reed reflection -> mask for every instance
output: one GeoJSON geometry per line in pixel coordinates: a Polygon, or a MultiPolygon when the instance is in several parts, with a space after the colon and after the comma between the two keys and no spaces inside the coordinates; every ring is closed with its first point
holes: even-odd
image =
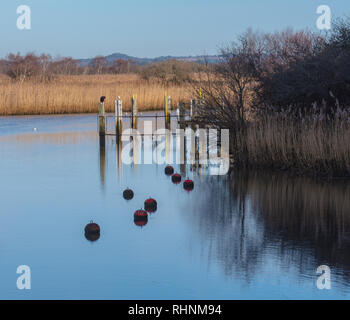
{"type": "Polygon", "coordinates": [[[4,145],[5,146],[9,144],[16,144],[21,147],[21,146],[27,148],[36,145],[48,144],[57,145],[65,145],[70,144],[75,145],[85,143],[90,143],[96,141],[97,136],[95,131],[91,131],[87,132],[71,132],[49,133],[30,133],[19,135],[14,135],[0,136],[0,146],[4,145]]]}
{"type": "Polygon", "coordinates": [[[204,196],[194,204],[192,209],[195,213],[192,217],[187,215],[187,219],[191,219],[198,231],[201,238],[203,256],[208,256],[208,262],[218,261],[228,276],[238,273],[248,282],[253,280],[267,263],[269,258],[277,262],[286,272],[298,269],[297,276],[303,277],[315,274],[317,266],[325,264],[345,280],[350,278],[350,182],[322,182],[300,177],[292,177],[278,173],[246,172],[234,172],[229,176],[223,177],[207,176],[202,187],[204,196]]]}
{"type": "Polygon", "coordinates": [[[253,209],[263,217],[264,227],[269,241],[287,241],[290,245],[287,250],[281,252],[282,257],[287,258],[288,254],[298,251],[297,246],[311,250],[319,264],[326,264],[341,268],[348,275],[350,271],[350,242],[348,241],[350,233],[350,183],[346,181],[339,181],[329,182],[297,177],[290,177],[286,175],[272,174],[255,174],[250,175],[247,190],[251,196],[253,209]]]}

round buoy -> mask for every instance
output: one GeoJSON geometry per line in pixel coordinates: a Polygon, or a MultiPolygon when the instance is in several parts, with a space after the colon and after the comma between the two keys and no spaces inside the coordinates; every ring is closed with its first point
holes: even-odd
{"type": "Polygon", "coordinates": [[[180,174],[179,174],[176,173],[172,175],[172,181],[174,184],[178,184],[180,183],[182,178],[180,174]]]}
{"type": "Polygon", "coordinates": [[[169,165],[165,167],[165,174],[169,176],[173,174],[174,172],[174,168],[171,166],[169,165]]]}
{"type": "Polygon", "coordinates": [[[148,221],[148,216],[147,212],[141,209],[139,210],[137,210],[134,214],[134,221],[135,225],[139,226],[141,227],[146,225],[148,221]]]}
{"type": "Polygon", "coordinates": [[[157,203],[155,199],[150,198],[148,199],[144,202],[144,208],[147,212],[151,213],[156,211],[157,209],[157,203]]]}
{"type": "Polygon", "coordinates": [[[100,237],[100,233],[95,234],[85,233],[85,238],[90,241],[92,242],[97,241],[100,237]]]}
{"type": "Polygon", "coordinates": [[[194,188],[194,182],[192,180],[188,179],[184,181],[183,186],[186,191],[192,191],[194,188]]]}
{"type": "Polygon", "coordinates": [[[124,190],[123,194],[123,198],[127,200],[131,200],[134,196],[134,192],[131,189],[127,188],[128,189],[124,190]]]}
{"type": "Polygon", "coordinates": [[[85,235],[86,239],[90,240],[91,241],[95,241],[99,239],[100,237],[100,228],[98,224],[94,223],[92,221],[87,225],[85,227],[85,235]]]}

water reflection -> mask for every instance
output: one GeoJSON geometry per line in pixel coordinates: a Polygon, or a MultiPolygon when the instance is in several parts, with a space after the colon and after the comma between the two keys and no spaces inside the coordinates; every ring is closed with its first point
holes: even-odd
{"type": "Polygon", "coordinates": [[[105,147],[106,141],[106,137],[104,136],[100,136],[99,139],[99,162],[100,174],[100,178],[101,188],[103,192],[105,190],[106,176],[106,145],[105,147]]]}
{"type": "Polygon", "coordinates": [[[40,144],[53,144],[57,145],[78,144],[89,142],[93,142],[97,140],[97,135],[95,131],[88,131],[86,132],[75,132],[45,133],[29,133],[18,135],[14,135],[0,136],[0,146],[2,145],[6,146],[6,144],[16,144],[21,147],[25,146],[26,147],[33,145],[40,144]]]}
{"type": "Polygon", "coordinates": [[[285,174],[276,173],[250,172],[234,172],[225,178],[207,177],[206,182],[208,197],[194,206],[195,215],[187,217],[195,224],[202,239],[202,250],[208,258],[208,263],[219,261],[227,275],[243,274],[247,282],[252,281],[263,270],[265,265],[271,257],[287,272],[294,267],[298,269],[293,271],[299,277],[314,276],[317,266],[325,264],[331,267],[334,272],[340,275],[346,283],[350,280],[350,183],[345,181],[329,182],[321,181],[300,177],[291,177],[285,174]],[[218,201],[218,199],[227,199],[227,201],[218,201]]]}
{"type": "MultiPolygon", "coordinates": [[[[196,201],[185,202],[187,207],[182,207],[183,212],[188,212],[188,205],[194,213],[185,218],[198,232],[201,238],[202,250],[210,263],[218,260],[227,276],[242,275],[249,284],[264,267],[269,259],[275,259],[282,269],[287,271],[291,268],[297,268],[294,272],[299,277],[307,277],[314,276],[317,265],[328,264],[345,279],[350,273],[350,183],[345,181],[329,182],[299,177],[291,177],[285,174],[250,171],[235,171],[226,176],[203,175],[203,171],[208,173],[207,166],[196,162],[192,164],[180,164],[175,167],[175,172],[179,169],[182,175],[172,175],[172,180],[175,184],[186,178],[186,173],[191,172],[193,179],[200,183],[201,194],[196,194],[196,201]]],[[[133,160],[141,161],[147,152],[162,157],[157,148],[160,139],[154,141],[152,150],[144,149],[144,137],[131,140],[134,151],[133,160]]],[[[176,136],[162,136],[165,147],[165,160],[170,162],[176,157],[173,153],[178,142],[176,136]]],[[[118,170],[121,174],[123,166],[121,162],[122,142],[116,144],[118,170]]],[[[195,140],[191,137],[185,140],[189,147],[184,156],[194,151],[195,140]]],[[[136,226],[144,226],[149,221],[134,217],[136,226]]],[[[101,166],[101,181],[104,181],[105,171],[101,166]]],[[[105,159],[105,151],[103,147],[100,151],[105,159]]],[[[208,150],[202,150],[198,152],[208,152],[208,150]]]]}
{"type": "Polygon", "coordinates": [[[120,140],[120,136],[115,139],[117,139],[116,148],[116,160],[117,174],[119,178],[119,182],[121,183],[122,182],[123,174],[122,154],[122,144],[120,140]]]}
{"type": "MultiPolygon", "coordinates": [[[[291,289],[290,298],[323,298],[327,294],[334,298],[341,298],[348,292],[350,264],[350,183],[343,181],[326,182],[274,173],[237,171],[225,176],[212,176],[207,165],[196,162],[185,164],[171,164],[175,173],[181,173],[182,183],[187,177],[195,183],[191,193],[184,190],[183,183],[175,186],[165,172],[166,163],[175,159],[174,149],[179,140],[174,136],[159,136],[159,140],[153,142],[152,147],[144,150],[144,138],[124,141],[118,144],[115,137],[109,136],[100,144],[97,132],[73,132],[51,133],[55,129],[47,126],[50,132],[0,136],[2,193],[1,220],[5,227],[0,235],[1,251],[1,271],[4,275],[13,273],[12,267],[17,265],[19,257],[30,263],[34,270],[41,270],[36,279],[36,287],[41,289],[26,293],[31,298],[68,298],[103,298],[184,299],[280,298],[291,289]],[[319,292],[315,285],[317,267],[322,264],[330,265],[332,272],[332,290],[319,292]],[[142,159],[150,154],[162,164],[145,165],[122,162],[122,149],[128,145],[135,146],[136,154],[131,159],[142,159]],[[157,213],[135,216],[135,209],[144,208],[144,201],[151,196],[157,200],[157,213]],[[84,233],[83,228],[90,219],[97,220],[103,233],[84,233]],[[130,202],[123,199],[123,192],[128,186],[135,192],[130,202]],[[93,290],[82,290],[88,277],[93,281],[89,285],[93,290]],[[53,279],[54,285],[47,287],[47,278],[53,279]],[[111,278],[106,268],[115,271],[111,278]],[[92,247],[89,242],[98,240],[92,247]],[[144,270],[140,276],[140,264],[144,270]]],[[[2,298],[22,298],[13,289],[13,281],[7,281],[4,277],[0,292],[2,298]]],[[[183,158],[190,159],[192,137],[183,141],[186,146],[183,158]]],[[[95,117],[90,120],[96,124],[95,117]]]]}
{"type": "MultiPolygon", "coordinates": [[[[350,269],[350,239],[349,235],[350,227],[350,183],[343,181],[334,182],[316,181],[311,179],[290,177],[286,175],[253,174],[245,182],[241,181],[241,184],[248,184],[247,191],[251,196],[253,209],[263,217],[265,230],[269,237],[269,241],[280,241],[281,249],[283,242],[288,242],[287,250],[281,250],[281,255],[284,259],[288,259],[288,255],[293,254],[298,251],[298,247],[310,249],[319,264],[323,263],[342,268],[348,276],[350,269]]],[[[300,263],[300,269],[304,268],[300,263]]]]}

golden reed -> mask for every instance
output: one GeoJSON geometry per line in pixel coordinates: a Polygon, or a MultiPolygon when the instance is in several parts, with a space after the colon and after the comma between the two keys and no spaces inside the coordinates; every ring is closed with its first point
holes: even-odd
{"type": "Polygon", "coordinates": [[[186,89],[186,85],[177,86],[173,85],[166,86],[154,81],[143,81],[137,74],[124,75],[94,75],[60,76],[50,82],[46,83],[42,83],[34,81],[18,82],[13,82],[9,78],[4,76],[0,77],[0,115],[23,115],[56,114],[89,113],[97,113],[98,107],[99,97],[103,95],[107,97],[105,105],[107,112],[114,112],[114,101],[119,95],[123,101],[123,110],[129,111],[131,98],[133,94],[137,94],[137,102],[139,111],[163,109],[165,91],[172,99],[172,105],[175,107],[180,100],[186,101],[191,99],[191,95],[190,90],[186,89]]]}

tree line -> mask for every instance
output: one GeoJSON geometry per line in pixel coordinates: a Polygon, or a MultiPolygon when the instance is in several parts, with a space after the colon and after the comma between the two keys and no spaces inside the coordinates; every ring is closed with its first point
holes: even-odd
{"type": "Polygon", "coordinates": [[[12,79],[18,81],[26,81],[34,78],[43,81],[49,81],[57,75],[74,75],[97,74],[115,74],[135,72],[136,64],[130,60],[118,59],[109,64],[107,60],[104,56],[98,56],[92,59],[90,63],[83,66],[79,60],[68,57],[54,59],[51,55],[45,54],[37,55],[33,53],[29,53],[25,55],[10,53],[6,58],[0,60],[0,73],[8,75],[12,79]]]}
{"type": "Polygon", "coordinates": [[[125,74],[134,73],[139,74],[141,78],[147,81],[155,80],[164,84],[170,82],[176,84],[180,84],[189,79],[192,73],[197,71],[200,66],[197,63],[174,60],[169,60],[141,66],[136,64],[134,60],[117,59],[110,62],[103,56],[97,56],[92,59],[90,63],[83,65],[80,60],[69,57],[58,58],[54,59],[51,55],[45,54],[37,55],[33,53],[29,53],[25,55],[10,53],[6,58],[0,60],[0,73],[5,74],[15,81],[21,82],[34,79],[40,81],[47,82],[52,80],[59,75],[87,75],[92,74],[96,75],[109,74],[125,74]]]}
{"type": "Polygon", "coordinates": [[[247,166],[265,166],[286,170],[290,168],[298,172],[307,172],[329,176],[350,176],[349,138],[350,128],[350,18],[337,19],[327,34],[314,33],[307,30],[295,31],[291,29],[273,33],[262,33],[249,30],[239,36],[237,40],[221,50],[222,63],[209,67],[201,74],[199,82],[193,82],[193,87],[197,93],[199,110],[199,121],[204,118],[204,123],[219,128],[226,128],[230,130],[230,146],[235,164],[247,166]]]}
{"type": "Polygon", "coordinates": [[[290,29],[273,33],[262,33],[249,30],[239,36],[238,40],[221,49],[222,63],[212,66],[208,66],[207,70],[202,74],[200,83],[194,83],[197,91],[201,90],[205,97],[204,101],[206,106],[203,110],[204,114],[214,119],[231,123],[233,118],[243,123],[252,112],[264,112],[270,110],[288,112],[296,114],[306,114],[321,109],[330,116],[336,107],[350,108],[350,19],[338,19],[334,23],[330,32],[324,35],[305,30],[297,31],[290,29]]]}

